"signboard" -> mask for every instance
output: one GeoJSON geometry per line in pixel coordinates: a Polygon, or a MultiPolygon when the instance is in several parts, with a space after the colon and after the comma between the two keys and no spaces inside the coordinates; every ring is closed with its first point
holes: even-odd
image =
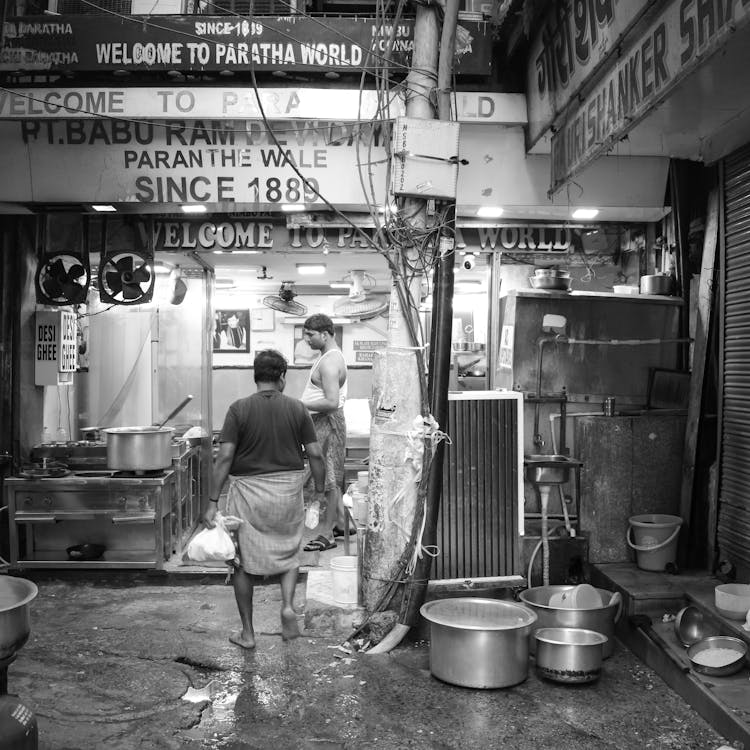
{"type": "Polygon", "coordinates": [[[77,350],[76,317],[75,313],[64,311],[38,311],[35,316],[35,385],[58,385],[72,383],[72,374],[77,369],[77,350]]]}
{"type": "MultiPolygon", "coordinates": [[[[0,202],[127,202],[144,204],[191,203],[220,204],[223,211],[278,210],[279,204],[323,205],[321,195],[337,207],[357,207],[386,202],[386,170],[388,158],[385,145],[390,139],[391,123],[362,123],[280,120],[268,125],[256,120],[173,120],[165,122],[99,119],[78,120],[47,120],[0,121],[0,151],[3,155],[3,179],[0,183],[0,202]]],[[[499,169],[487,169],[485,158],[493,128],[487,125],[488,135],[461,137],[460,153],[468,160],[459,170],[459,193],[467,204],[483,205],[487,189],[499,191],[505,177],[499,169]]]]}
{"type": "Polygon", "coordinates": [[[588,95],[571,103],[563,122],[552,137],[551,188],[552,193],[595,158],[607,152],[680,82],[716,52],[729,37],[748,25],[750,17],[750,2],[725,2],[721,0],[707,0],[698,4],[682,0],[672,0],[660,12],[643,32],[626,47],[611,68],[592,89],[588,95]]]}
{"type": "MultiPolygon", "coordinates": [[[[116,118],[154,120],[175,118],[208,119],[258,119],[281,120],[298,119],[329,120],[333,111],[339,121],[368,120],[378,115],[378,93],[372,90],[307,88],[303,87],[253,89],[248,87],[219,87],[201,88],[163,85],[148,87],[28,88],[0,89],[0,119],[116,118]]],[[[527,121],[524,95],[466,91],[455,94],[456,116],[460,122],[480,122],[522,125],[527,121]]],[[[389,114],[392,119],[405,113],[405,102],[402,93],[394,92],[389,101],[389,114]]]]}
{"type": "MultiPolygon", "coordinates": [[[[326,18],[324,22],[304,15],[252,18],[220,16],[98,16],[61,15],[42,19],[38,17],[16,18],[4,22],[4,45],[0,53],[0,70],[65,72],[70,71],[216,71],[289,71],[354,73],[386,66],[391,74],[407,72],[414,43],[414,19],[404,19],[395,24],[380,23],[373,18],[326,18]]],[[[490,76],[492,69],[492,36],[489,24],[482,21],[462,21],[461,47],[456,50],[456,74],[490,76]]]]}
{"type": "MultiPolygon", "coordinates": [[[[579,234],[579,230],[563,226],[532,224],[530,225],[510,225],[499,227],[485,227],[456,229],[456,242],[458,247],[478,246],[483,250],[564,254],[573,250],[574,240],[579,234]]],[[[578,246],[582,246],[579,239],[578,246]]]]}
{"type": "Polygon", "coordinates": [[[353,340],[353,350],[355,354],[355,362],[360,363],[373,363],[376,352],[385,349],[387,345],[387,341],[383,340],[353,340]]]}
{"type": "MultiPolygon", "coordinates": [[[[371,250],[372,246],[362,234],[372,236],[374,241],[375,229],[360,226],[361,233],[351,227],[299,226],[287,227],[269,220],[260,220],[256,218],[226,217],[219,221],[156,219],[150,222],[151,242],[155,250],[168,252],[192,250],[199,252],[209,252],[225,250],[314,250],[325,247],[336,250],[371,250]]],[[[459,248],[465,247],[478,248],[484,251],[498,251],[566,254],[581,246],[580,229],[558,225],[533,224],[529,225],[509,225],[498,227],[456,228],[456,243],[459,248]]],[[[377,342],[355,342],[355,350],[360,343],[366,348],[377,342]]]]}
{"type": "Polygon", "coordinates": [[[629,0],[625,3],[614,0],[598,0],[594,2],[556,0],[544,19],[529,52],[526,76],[528,104],[530,146],[538,141],[582,85],[617,49],[634,24],[650,6],[655,6],[655,0],[629,0]]]}

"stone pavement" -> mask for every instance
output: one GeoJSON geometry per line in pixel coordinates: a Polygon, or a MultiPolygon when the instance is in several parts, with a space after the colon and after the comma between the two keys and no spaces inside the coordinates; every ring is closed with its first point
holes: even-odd
{"type": "MultiPolygon", "coordinates": [[[[158,748],[292,749],[506,748],[524,750],[575,748],[598,750],[609,748],[717,748],[728,744],[650,669],[619,644],[597,683],[572,687],[540,680],[530,665],[528,680],[514,687],[497,690],[473,690],[441,683],[429,673],[429,643],[411,639],[386,656],[345,652],[340,632],[326,631],[321,618],[300,639],[285,643],[280,636],[278,585],[274,583],[255,588],[256,650],[243,652],[226,638],[239,625],[232,589],[212,579],[186,581],[178,585],[122,575],[116,580],[27,576],[39,585],[39,595],[31,606],[33,632],[8,672],[9,691],[22,697],[38,717],[41,750],[149,750],[158,748]]],[[[305,608],[305,584],[298,586],[298,611],[305,608]]]]}

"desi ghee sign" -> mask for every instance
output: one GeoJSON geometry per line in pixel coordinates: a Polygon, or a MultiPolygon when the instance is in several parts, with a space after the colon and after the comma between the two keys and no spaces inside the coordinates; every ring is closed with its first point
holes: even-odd
{"type": "Polygon", "coordinates": [[[730,35],[735,34],[750,21],[750,0],[674,0],[661,10],[645,31],[630,43],[616,61],[585,97],[572,101],[552,139],[551,188],[552,193],[595,158],[608,151],[683,79],[720,48],[730,35]]]}

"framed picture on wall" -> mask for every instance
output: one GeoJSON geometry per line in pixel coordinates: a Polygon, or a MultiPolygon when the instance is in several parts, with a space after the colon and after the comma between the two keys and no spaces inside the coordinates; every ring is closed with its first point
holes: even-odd
{"type": "MultiPolygon", "coordinates": [[[[294,355],[293,364],[298,365],[307,365],[311,364],[317,359],[319,355],[318,351],[311,348],[303,336],[303,325],[295,325],[294,330],[294,355]]],[[[341,350],[343,347],[343,326],[334,325],[334,338],[341,350]]]]}
{"type": "Polygon", "coordinates": [[[216,311],[214,319],[213,344],[213,351],[218,353],[241,352],[250,352],[250,338],[249,333],[250,315],[248,310],[225,309],[216,311]]]}

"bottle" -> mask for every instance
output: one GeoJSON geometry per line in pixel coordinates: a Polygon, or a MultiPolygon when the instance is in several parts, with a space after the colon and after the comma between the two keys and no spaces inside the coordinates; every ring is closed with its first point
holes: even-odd
{"type": "Polygon", "coordinates": [[[41,444],[47,445],[52,443],[52,435],[50,429],[45,425],[42,432],[41,440],[41,444]]]}

